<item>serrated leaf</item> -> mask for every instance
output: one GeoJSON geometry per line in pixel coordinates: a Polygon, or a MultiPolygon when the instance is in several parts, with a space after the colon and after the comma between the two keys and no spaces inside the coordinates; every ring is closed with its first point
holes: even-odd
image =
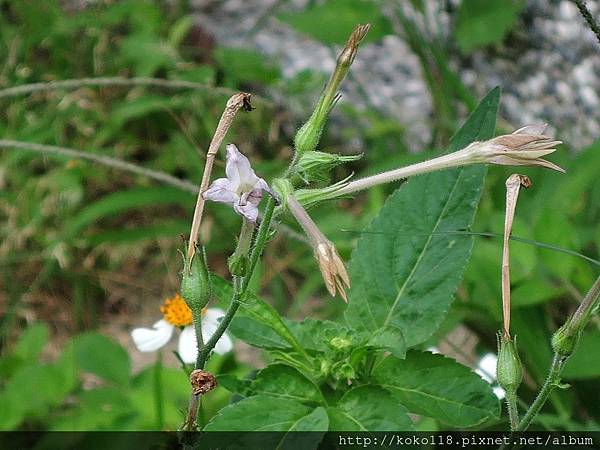
{"type": "MultiPolygon", "coordinates": [[[[471,253],[472,239],[443,232],[467,229],[471,226],[480,196],[486,167],[472,166],[423,175],[411,180],[389,197],[384,206],[359,241],[351,259],[349,270],[353,285],[349,295],[349,306],[345,315],[347,322],[357,331],[370,336],[375,330],[392,325],[401,330],[409,348],[423,342],[434,333],[446,314],[471,253]]],[[[494,131],[500,91],[496,88],[487,95],[452,139],[449,148],[453,151],[464,147],[473,141],[491,138],[494,131]]]]}
{"type": "Polygon", "coordinates": [[[373,372],[374,377],[379,385],[386,389],[403,405],[411,412],[436,419],[455,427],[471,427],[499,417],[500,408],[498,400],[489,384],[468,368],[447,357],[440,355],[424,352],[410,351],[404,361],[391,356],[385,359],[373,372]]]}
{"type": "Polygon", "coordinates": [[[366,42],[373,42],[392,32],[391,25],[382,12],[377,2],[370,0],[328,0],[319,4],[315,3],[301,12],[287,13],[278,15],[279,19],[289,24],[299,31],[307,34],[325,44],[332,44],[343,45],[356,25],[360,23],[371,23],[371,29],[365,39],[366,42]]]}
{"type": "MultiPolygon", "coordinates": [[[[260,299],[252,292],[248,292],[236,317],[232,322],[232,334],[243,339],[249,339],[249,343],[256,345],[260,347],[269,348],[269,343],[276,345],[280,348],[292,347],[300,353],[305,353],[298,341],[276,310],[269,304],[260,299]],[[261,338],[259,331],[261,331],[267,336],[265,340],[261,338]],[[244,330],[240,323],[242,323],[248,328],[244,330]],[[281,341],[288,345],[282,347],[281,341]],[[233,322],[237,322],[234,326],[233,322]]],[[[227,303],[231,298],[233,291],[231,285],[221,278],[213,275],[211,281],[214,295],[223,303],[227,303]]]]}
{"type": "Polygon", "coordinates": [[[415,429],[403,405],[390,395],[388,391],[378,386],[366,385],[351,389],[334,406],[327,409],[329,417],[331,431],[411,431],[415,429]]]}
{"type": "Polygon", "coordinates": [[[259,395],[267,395],[273,397],[288,399],[306,403],[318,403],[323,402],[322,394],[316,385],[293,367],[282,364],[272,364],[259,372],[256,378],[252,383],[251,388],[253,392],[259,395]]]}
{"type": "Polygon", "coordinates": [[[259,395],[247,398],[223,408],[205,427],[203,431],[291,431],[300,420],[311,413],[315,409],[292,400],[259,395]]]}
{"type": "Polygon", "coordinates": [[[375,331],[372,335],[367,343],[367,346],[388,351],[397,358],[404,359],[406,352],[406,343],[402,331],[398,328],[392,325],[387,326],[375,331]]]}

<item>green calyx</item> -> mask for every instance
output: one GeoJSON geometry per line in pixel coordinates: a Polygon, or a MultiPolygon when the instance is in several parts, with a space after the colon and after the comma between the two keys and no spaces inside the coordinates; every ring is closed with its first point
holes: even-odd
{"type": "Polygon", "coordinates": [[[357,155],[346,155],[334,154],[317,151],[310,151],[303,153],[298,162],[298,170],[299,174],[306,182],[321,181],[327,181],[329,172],[337,166],[347,162],[355,161],[361,158],[363,154],[357,155]]]}
{"type": "Polygon", "coordinates": [[[184,266],[182,274],[181,289],[181,294],[185,301],[192,311],[199,311],[206,306],[210,298],[211,292],[211,288],[210,277],[206,261],[204,249],[197,247],[191,260],[184,254],[184,266]]]}
{"type": "Polygon", "coordinates": [[[516,342],[516,336],[514,340],[503,335],[498,337],[498,357],[496,373],[499,385],[508,393],[515,393],[522,381],[523,375],[522,366],[518,352],[516,342]]]}
{"type": "Polygon", "coordinates": [[[556,354],[564,358],[569,357],[574,351],[580,339],[582,327],[573,326],[570,319],[553,334],[551,341],[552,348],[556,354]]]}

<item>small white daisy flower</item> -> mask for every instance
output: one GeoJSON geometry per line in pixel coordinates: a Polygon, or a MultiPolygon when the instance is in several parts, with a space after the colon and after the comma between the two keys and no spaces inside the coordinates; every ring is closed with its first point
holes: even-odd
{"type": "Polygon", "coordinates": [[[230,204],[236,212],[252,222],[256,222],[258,215],[258,206],[265,191],[273,194],[265,180],[257,176],[252,168],[248,159],[242,154],[239,151],[235,145],[229,144],[226,148],[227,152],[226,157],[226,172],[227,178],[222,178],[215,180],[203,194],[204,199],[230,204]]]}
{"type": "MultiPolygon", "coordinates": [[[[184,363],[192,363],[196,361],[197,352],[196,337],[192,319],[192,312],[180,295],[176,294],[173,298],[167,299],[160,308],[164,318],[156,322],[152,328],[135,328],[131,333],[134,343],[140,352],[155,352],[161,348],[169,342],[176,327],[181,329],[178,346],[178,352],[184,363]]],[[[204,341],[208,340],[215,332],[219,324],[219,319],[225,315],[224,311],[218,308],[205,308],[202,312],[202,333],[204,341]]],[[[214,351],[219,354],[224,354],[232,350],[233,345],[230,337],[225,332],[215,346],[214,351]]]]}

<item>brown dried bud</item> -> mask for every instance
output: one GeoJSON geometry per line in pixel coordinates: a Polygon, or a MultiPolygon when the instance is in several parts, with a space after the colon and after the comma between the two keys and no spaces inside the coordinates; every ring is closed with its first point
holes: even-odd
{"type": "Polygon", "coordinates": [[[532,166],[539,166],[555,170],[561,172],[566,172],[562,168],[553,163],[541,158],[556,151],[556,146],[562,143],[562,141],[555,140],[551,137],[544,135],[547,124],[541,125],[533,125],[524,127],[515,131],[511,134],[499,136],[495,138],[482,142],[475,142],[468,146],[465,150],[471,153],[476,162],[490,163],[494,164],[515,166],[519,165],[532,166]]]}
{"type": "Polygon", "coordinates": [[[192,393],[197,396],[198,395],[204,394],[216,388],[218,384],[216,379],[213,374],[199,369],[191,371],[190,377],[190,381],[192,388],[192,393]]]}
{"type": "Polygon", "coordinates": [[[338,254],[334,245],[329,241],[322,241],[315,247],[315,256],[318,262],[320,269],[328,291],[334,297],[337,291],[347,304],[347,296],[344,288],[350,288],[350,279],[343,262],[338,254]]]}

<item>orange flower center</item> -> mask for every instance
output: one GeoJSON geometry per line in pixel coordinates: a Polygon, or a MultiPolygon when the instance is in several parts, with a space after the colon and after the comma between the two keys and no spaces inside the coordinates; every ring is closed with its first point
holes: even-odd
{"type": "Polygon", "coordinates": [[[182,297],[178,293],[173,297],[166,300],[160,308],[161,313],[163,313],[165,320],[171,324],[178,327],[184,327],[192,324],[192,312],[182,297]]]}

